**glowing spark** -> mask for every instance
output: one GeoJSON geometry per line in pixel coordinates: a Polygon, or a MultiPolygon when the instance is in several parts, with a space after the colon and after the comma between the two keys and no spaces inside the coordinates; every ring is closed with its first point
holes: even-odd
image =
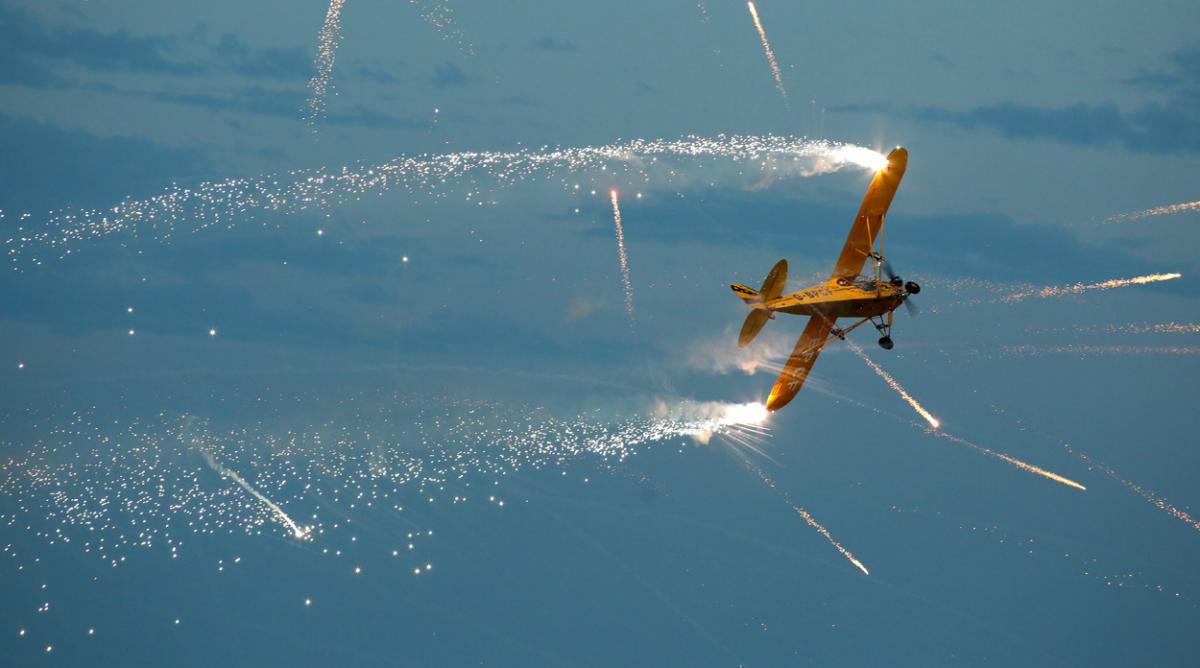
{"type": "MultiPolygon", "coordinates": [[[[195,187],[173,186],[161,194],[142,200],[129,199],[105,209],[51,212],[39,230],[21,224],[1,242],[15,265],[31,247],[47,247],[61,259],[73,252],[70,245],[138,227],[140,232],[164,239],[170,238],[178,224],[190,225],[193,232],[215,226],[233,227],[239,217],[258,211],[287,214],[330,205],[396,186],[433,193],[457,181],[488,175],[504,185],[561,172],[604,171],[609,175],[619,170],[629,178],[643,183],[653,178],[666,186],[678,186],[692,175],[674,162],[686,160],[702,169],[710,168],[705,159],[750,165],[764,178],[805,177],[834,172],[848,167],[877,168],[879,153],[850,144],[783,136],[718,136],[714,138],[689,137],[675,140],[634,140],[606,145],[569,148],[546,147],[509,152],[465,152],[397,158],[383,164],[347,166],[336,170],[298,170],[249,178],[233,178],[202,183],[195,187]]],[[[727,178],[745,178],[741,167],[727,178]]],[[[30,259],[35,265],[43,262],[36,253],[30,259]]]]}
{"type": "Polygon", "coordinates": [[[298,540],[302,540],[306,538],[309,532],[308,528],[303,528],[293,521],[282,508],[273,502],[243,479],[235,472],[216,461],[212,454],[201,448],[196,447],[210,468],[222,476],[230,479],[269,508],[276,517],[290,529],[294,537],[298,540]]]}
{"type": "Polygon", "coordinates": [[[746,462],[746,466],[760,478],[763,483],[779,494],[792,509],[804,519],[807,524],[816,530],[841,554],[865,575],[869,575],[869,571],[865,565],[833,537],[826,527],[821,524],[805,509],[792,501],[786,492],[778,487],[775,481],[758,468],[746,462]]]}
{"type": "Polygon", "coordinates": [[[776,86],[782,96],[787,98],[787,92],[783,84],[781,71],[775,56],[768,41],[765,31],[761,22],[754,2],[750,1],[747,4],[754,23],[757,30],[774,78],[776,82],[776,86]]]}
{"type": "Polygon", "coordinates": [[[410,0],[410,4],[417,7],[422,19],[432,26],[442,35],[443,39],[452,41],[469,54],[474,55],[473,47],[467,40],[462,30],[457,26],[452,7],[446,2],[442,0],[410,0]]]}
{"type": "Polygon", "coordinates": [[[1180,213],[1200,210],[1200,201],[1182,203],[1152,208],[1139,211],[1117,214],[1105,219],[1104,223],[1112,223],[1127,222],[1150,217],[1175,214],[1180,213]]]}
{"type": "Polygon", "coordinates": [[[889,374],[871,359],[866,354],[862,348],[847,338],[846,342],[852,350],[916,411],[936,431],[941,423],[914,398],[889,374]]]}
{"type": "Polygon", "coordinates": [[[633,288],[630,277],[628,258],[626,252],[621,213],[619,205],[619,194],[615,188],[610,191],[610,197],[613,211],[619,263],[624,287],[626,310],[631,326],[635,321],[633,298],[633,288]]]}
{"type": "Polygon", "coordinates": [[[1106,290],[1121,287],[1146,284],[1177,279],[1183,275],[1179,273],[1161,273],[1122,279],[1113,279],[1089,284],[1079,283],[1063,286],[1048,286],[1040,288],[1018,290],[1000,298],[1004,302],[1017,302],[1031,297],[1048,298],[1081,293],[1094,290],[1106,290]]]}
{"type": "Polygon", "coordinates": [[[312,93],[309,99],[310,123],[314,123],[317,118],[324,115],[326,108],[326,100],[331,84],[331,79],[336,57],[336,53],[342,34],[340,19],[345,0],[330,0],[324,23],[318,35],[318,51],[315,66],[316,71],[309,82],[312,93]]]}

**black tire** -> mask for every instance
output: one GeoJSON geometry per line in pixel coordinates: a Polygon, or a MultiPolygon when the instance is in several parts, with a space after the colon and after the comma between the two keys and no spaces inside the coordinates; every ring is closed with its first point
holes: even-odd
{"type": "Polygon", "coordinates": [[[880,338],[878,342],[881,348],[886,350],[890,350],[894,347],[894,343],[890,336],[885,336],[880,338]]]}
{"type": "Polygon", "coordinates": [[[914,282],[910,281],[905,285],[906,291],[910,294],[919,294],[921,290],[920,285],[914,282]]]}

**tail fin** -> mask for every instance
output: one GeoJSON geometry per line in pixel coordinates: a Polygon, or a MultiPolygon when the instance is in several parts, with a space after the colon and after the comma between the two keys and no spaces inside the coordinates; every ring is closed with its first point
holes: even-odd
{"type": "Polygon", "coordinates": [[[788,265],[785,259],[781,259],[772,269],[764,281],[761,291],[756,291],[746,286],[739,284],[731,285],[732,290],[746,303],[752,306],[752,310],[745,320],[739,335],[738,347],[744,347],[752,341],[768,320],[773,317],[772,310],[761,305],[780,297],[787,278],[788,265]]]}

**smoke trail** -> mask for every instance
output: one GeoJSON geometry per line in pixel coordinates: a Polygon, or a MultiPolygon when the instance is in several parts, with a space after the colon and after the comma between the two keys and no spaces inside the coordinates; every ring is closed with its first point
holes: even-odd
{"type": "Polygon", "coordinates": [[[753,1],[748,1],[747,5],[758,33],[774,78],[775,80],[777,89],[784,98],[787,99],[787,92],[783,84],[781,71],[775,56],[769,43],[755,5],[753,1]]]}
{"type": "Polygon", "coordinates": [[[1018,290],[1000,298],[999,301],[1011,303],[1033,297],[1042,298],[1048,298],[1081,293],[1086,291],[1099,290],[1106,290],[1121,287],[1179,279],[1183,275],[1179,273],[1161,273],[1122,279],[1113,279],[1089,284],[1079,283],[1063,286],[1049,286],[1038,288],[1018,290]]]}
{"type": "Polygon", "coordinates": [[[610,196],[614,218],[619,263],[624,286],[626,310],[632,326],[635,322],[633,295],[633,288],[630,277],[628,258],[626,253],[621,212],[619,206],[619,194],[616,188],[610,190],[610,196]]]}
{"type": "Polygon", "coordinates": [[[232,480],[248,493],[252,495],[269,508],[276,517],[290,529],[294,537],[298,540],[304,540],[308,535],[310,529],[301,527],[289,517],[284,510],[244,480],[235,472],[216,461],[212,454],[202,448],[196,447],[210,468],[222,476],[232,480]]]}
{"type": "Polygon", "coordinates": [[[336,51],[342,38],[341,21],[341,12],[346,0],[330,0],[326,16],[318,37],[317,59],[315,65],[316,71],[310,80],[309,86],[312,91],[309,100],[309,121],[315,128],[315,121],[325,113],[328,93],[331,87],[331,80],[336,57],[336,51]]]}
{"type": "Polygon", "coordinates": [[[1158,207],[1132,212],[1122,213],[1111,216],[1103,221],[1108,224],[1133,221],[1149,217],[1167,215],[1200,210],[1200,201],[1188,202],[1158,207]]]}
{"type": "MultiPolygon", "coordinates": [[[[434,155],[402,156],[381,164],[348,166],[335,170],[293,170],[280,174],[204,182],[195,187],[172,186],[159,195],[140,200],[129,199],[105,209],[51,212],[39,229],[32,229],[31,214],[21,214],[4,244],[14,268],[27,250],[41,246],[62,259],[73,252],[71,245],[133,228],[161,239],[169,238],[179,224],[189,224],[192,232],[218,225],[231,227],[246,213],[261,211],[286,214],[339,203],[372,192],[381,193],[394,186],[431,193],[458,181],[487,176],[504,185],[561,172],[604,171],[607,179],[620,172],[643,183],[678,186],[688,181],[689,172],[674,164],[684,160],[704,169],[706,160],[748,164],[768,177],[811,176],[853,167],[873,169],[883,157],[876,151],[852,144],[773,135],[762,136],[720,135],[713,138],[690,137],[674,140],[633,140],[605,145],[568,148],[546,147],[508,152],[460,152],[434,155]]],[[[42,264],[42,258],[33,254],[32,263],[42,264]]],[[[743,178],[743,169],[737,169],[736,178],[743,178]]]]}
{"type": "Polygon", "coordinates": [[[870,574],[866,566],[832,536],[828,529],[821,524],[803,507],[793,502],[785,490],[779,488],[774,480],[768,476],[760,469],[747,461],[743,461],[746,467],[758,476],[763,483],[780,495],[789,506],[804,519],[807,524],[816,530],[842,555],[862,572],[866,575],[870,574]]]}
{"type": "Polygon", "coordinates": [[[868,357],[863,349],[851,340],[846,338],[846,342],[852,350],[916,411],[936,431],[941,423],[931,414],[897,382],[894,378],[868,357]]]}

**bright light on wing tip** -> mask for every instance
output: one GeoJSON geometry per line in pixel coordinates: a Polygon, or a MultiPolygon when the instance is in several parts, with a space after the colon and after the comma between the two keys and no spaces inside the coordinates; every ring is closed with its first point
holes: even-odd
{"type": "Polygon", "coordinates": [[[873,171],[880,171],[887,168],[889,164],[887,156],[875,150],[859,146],[848,145],[839,148],[838,152],[845,161],[873,171]]]}
{"type": "Polygon", "coordinates": [[[727,407],[722,420],[728,424],[759,425],[766,421],[769,414],[764,404],[754,402],[741,404],[734,404],[727,407]]]}

